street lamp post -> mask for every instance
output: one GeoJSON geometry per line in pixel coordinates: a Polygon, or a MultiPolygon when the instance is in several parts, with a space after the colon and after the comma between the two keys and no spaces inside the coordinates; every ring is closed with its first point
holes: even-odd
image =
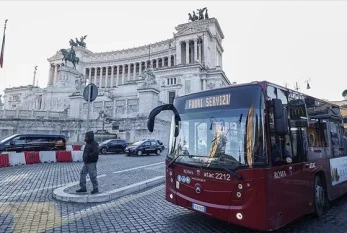
{"type": "MultiPolygon", "coordinates": [[[[295,82],[294,89],[297,91],[299,91],[300,88],[299,83],[301,80],[305,78],[306,77],[302,77],[302,78],[295,82]]],[[[306,83],[306,89],[311,89],[310,85],[311,79],[308,77],[307,77],[304,82],[306,83]]],[[[288,82],[284,82],[285,87],[288,88],[289,84],[288,82]]]]}

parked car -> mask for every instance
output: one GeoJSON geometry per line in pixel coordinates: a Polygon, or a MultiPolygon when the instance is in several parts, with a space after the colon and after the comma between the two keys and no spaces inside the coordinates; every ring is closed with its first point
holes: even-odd
{"type": "Polygon", "coordinates": [[[39,134],[15,134],[0,141],[0,152],[5,151],[23,152],[24,151],[41,151],[62,150],[66,150],[66,140],[64,135],[39,134]]]}
{"type": "Polygon", "coordinates": [[[109,152],[117,152],[124,153],[125,148],[129,145],[128,144],[125,140],[115,139],[110,139],[103,142],[99,145],[99,149],[101,154],[105,154],[109,152]]]}
{"type": "MultiPolygon", "coordinates": [[[[160,140],[156,140],[159,145],[160,145],[161,150],[162,152],[165,148],[165,147],[161,141],[160,140]]],[[[144,139],[141,141],[148,140],[153,140],[151,139],[144,139]]]]}
{"type": "Polygon", "coordinates": [[[159,140],[156,140],[157,142],[161,147],[161,151],[163,151],[165,148],[166,147],[162,144],[164,143],[159,140]]]}
{"type": "Polygon", "coordinates": [[[161,151],[161,146],[162,145],[158,144],[157,140],[150,139],[146,139],[134,143],[125,148],[125,153],[127,156],[131,155],[135,155],[140,156],[144,154],[149,154],[154,153],[158,155],[160,155],[161,151]]]}

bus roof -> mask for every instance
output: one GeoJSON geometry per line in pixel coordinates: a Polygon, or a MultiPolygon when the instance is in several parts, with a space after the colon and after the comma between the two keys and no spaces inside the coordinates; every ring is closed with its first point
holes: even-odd
{"type": "Polygon", "coordinates": [[[259,85],[263,87],[268,86],[266,85],[271,85],[273,86],[281,89],[290,91],[290,92],[302,95],[306,97],[312,98],[319,101],[320,102],[325,103],[338,108],[340,109],[342,108],[346,110],[347,110],[347,108],[343,107],[331,102],[314,97],[295,90],[267,81],[263,80],[264,81],[254,81],[246,83],[239,84],[235,84],[223,87],[213,89],[205,90],[204,90],[200,92],[191,93],[177,97],[177,99],[190,96],[190,95],[194,95],[208,93],[213,90],[222,90],[232,88],[242,87],[246,86],[255,85],[259,85]]]}

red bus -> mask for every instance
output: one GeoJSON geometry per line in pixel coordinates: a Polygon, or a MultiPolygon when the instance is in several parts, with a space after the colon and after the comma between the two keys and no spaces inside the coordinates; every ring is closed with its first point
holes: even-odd
{"type": "Polygon", "coordinates": [[[303,215],[312,213],[319,217],[328,210],[330,202],[347,192],[347,139],[344,135],[343,120],[338,106],[268,82],[264,81],[209,90],[176,98],[173,103],[159,106],[152,110],[148,118],[147,126],[149,131],[153,132],[155,116],[165,109],[173,112],[168,153],[166,160],[166,200],[176,205],[255,230],[272,231],[280,228],[303,215]]]}

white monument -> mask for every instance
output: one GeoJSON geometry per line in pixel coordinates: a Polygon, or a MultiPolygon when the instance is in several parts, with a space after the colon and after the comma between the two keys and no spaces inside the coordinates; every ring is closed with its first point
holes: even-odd
{"type": "MultiPolygon", "coordinates": [[[[156,43],[123,50],[95,53],[88,50],[84,41],[86,36],[70,41],[70,48],[61,50],[48,59],[50,66],[47,87],[43,88],[32,86],[17,87],[5,89],[4,108],[1,118],[6,118],[10,111],[22,111],[10,114],[24,115],[28,118],[33,118],[37,115],[49,116],[54,115],[64,117],[71,122],[75,121],[80,123],[79,133],[84,131],[88,103],[81,96],[84,86],[88,83],[95,83],[99,89],[99,94],[97,98],[91,105],[91,119],[95,122],[90,126],[93,131],[101,130],[102,126],[101,111],[105,112],[110,123],[105,124],[105,129],[131,142],[145,138],[154,137],[167,142],[170,114],[160,114],[159,119],[163,119],[163,130],[153,135],[148,132],[145,122],[150,111],[155,107],[164,103],[171,103],[175,97],[191,93],[231,85],[223,70],[222,55],[224,51],[222,44],[224,36],[217,19],[204,17],[200,11],[199,16],[189,18],[192,22],[178,25],[173,37],[156,43]],[[34,111],[25,115],[23,111],[34,111]],[[73,64],[70,60],[75,61],[76,69],[73,64]]],[[[76,129],[70,135],[71,141],[76,140],[76,129]]]]}

